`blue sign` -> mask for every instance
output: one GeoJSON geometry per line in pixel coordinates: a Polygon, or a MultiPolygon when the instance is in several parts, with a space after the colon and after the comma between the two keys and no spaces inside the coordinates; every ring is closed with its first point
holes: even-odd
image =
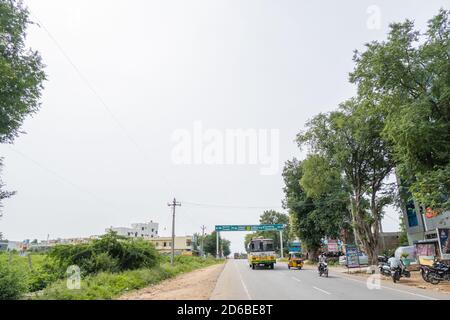
{"type": "Polygon", "coordinates": [[[346,245],[346,264],[347,268],[355,268],[360,267],[359,255],[359,251],[356,245],[346,245]]]}

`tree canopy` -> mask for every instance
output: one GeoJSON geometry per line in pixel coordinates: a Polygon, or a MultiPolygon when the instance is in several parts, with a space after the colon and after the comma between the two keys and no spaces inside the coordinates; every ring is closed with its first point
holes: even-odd
{"type": "Polygon", "coordinates": [[[427,31],[422,33],[415,29],[413,21],[407,20],[402,23],[391,24],[387,40],[381,42],[375,41],[367,44],[363,52],[355,52],[354,60],[356,65],[349,79],[357,85],[359,95],[370,98],[379,105],[386,120],[382,132],[382,137],[393,145],[392,151],[397,164],[397,171],[403,180],[411,182],[410,190],[414,198],[424,205],[441,211],[450,208],[448,200],[450,189],[450,107],[450,28],[449,11],[441,9],[438,14],[429,21],[427,31]]]}
{"type": "MultiPolygon", "coordinates": [[[[217,253],[216,249],[217,247],[216,231],[213,231],[212,233],[205,236],[204,241],[204,252],[212,256],[216,257],[217,253]]],[[[230,245],[230,241],[221,237],[219,239],[219,247],[222,251],[222,255],[225,257],[229,256],[231,252],[230,245]]]]}
{"type": "Polygon", "coordinates": [[[24,120],[28,115],[38,111],[40,105],[39,101],[46,76],[43,70],[44,66],[39,53],[26,47],[25,43],[27,26],[31,23],[28,10],[24,7],[21,1],[11,0],[0,0],[0,117],[0,143],[11,143],[20,132],[20,128],[24,120]]]}
{"type": "MultiPolygon", "coordinates": [[[[25,43],[27,26],[31,23],[28,10],[23,6],[22,1],[12,0],[0,0],[0,143],[12,143],[14,139],[21,133],[20,128],[25,118],[38,110],[40,105],[39,101],[46,76],[43,70],[44,66],[38,52],[26,47],[25,43]]],[[[3,199],[13,196],[14,192],[3,191],[4,186],[0,179],[0,207],[3,199]]]]}
{"type": "MultiPolygon", "coordinates": [[[[291,237],[301,239],[313,259],[322,245],[322,240],[327,237],[334,238],[338,238],[343,230],[348,230],[350,223],[348,205],[348,198],[336,185],[329,188],[327,187],[322,190],[314,189],[315,192],[314,197],[308,196],[308,192],[304,188],[301,183],[303,177],[311,174],[311,172],[305,173],[315,167],[312,163],[307,161],[301,162],[294,158],[292,161],[287,161],[283,171],[283,176],[285,184],[284,191],[285,195],[284,206],[289,210],[291,226],[291,237]]],[[[330,177],[323,179],[332,181],[330,177]]]]}

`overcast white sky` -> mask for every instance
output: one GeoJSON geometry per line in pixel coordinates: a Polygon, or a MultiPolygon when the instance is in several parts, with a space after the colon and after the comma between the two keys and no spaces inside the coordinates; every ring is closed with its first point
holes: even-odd
{"type": "MultiPolygon", "coordinates": [[[[27,0],[33,19],[42,23],[51,35],[35,25],[29,28],[28,44],[40,52],[47,66],[48,81],[45,85],[40,112],[25,121],[23,128],[27,134],[21,135],[12,146],[0,145],[0,152],[5,157],[3,179],[9,190],[17,190],[18,194],[4,203],[4,216],[0,222],[0,230],[11,240],[71,237],[101,234],[108,226],[126,226],[134,222],[158,221],[161,234],[170,234],[170,215],[167,203],[175,196],[182,202],[262,207],[280,206],[283,197],[281,171],[283,162],[295,156],[302,157],[293,140],[306,121],[320,111],[328,111],[354,94],[355,88],[347,82],[348,74],[353,68],[352,51],[370,40],[384,39],[390,22],[412,18],[421,30],[439,8],[449,6],[449,1],[428,0],[376,1],[326,1],[248,0],[244,1],[180,0],[144,1],[78,0],[74,1],[27,0]],[[171,160],[172,134],[177,129],[192,130],[195,120],[201,121],[204,127],[222,130],[244,128],[280,130],[280,171],[277,175],[263,176],[256,165],[174,165],[171,160]],[[373,5],[380,9],[380,29],[368,28],[368,8],[373,5]],[[51,37],[53,37],[87,81],[82,80],[51,37]],[[110,109],[110,113],[87,86],[88,81],[110,109]]],[[[190,206],[184,204],[177,212],[177,234],[193,234],[204,224],[210,232],[216,224],[256,224],[263,209],[245,209],[190,206]]],[[[243,234],[227,234],[234,251],[243,250],[243,234]]],[[[385,231],[398,230],[397,213],[392,211],[384,223],[385,231]]]]}

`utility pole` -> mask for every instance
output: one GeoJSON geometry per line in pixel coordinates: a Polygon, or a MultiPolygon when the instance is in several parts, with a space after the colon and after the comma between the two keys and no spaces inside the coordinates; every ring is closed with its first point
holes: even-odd
{"type": "Polygon", "coordinates": [[[175,214],[176,206],[181,206],[181,203],[177,202],[176,199],[177,198],[174,198],[172,203],[168,203],[168,207],[172,207],[172,235],[171,254],[171,266],[175,265],[174,264],[175,246],[175,214]]]}
{"type": "Polygon", "coordinates": [[[204,225],[203,224],[201,228],[202,230],[202,234],[201,245],[202,255],[205,256],[204,245],[204,241],[206,226],[204,225]]]}

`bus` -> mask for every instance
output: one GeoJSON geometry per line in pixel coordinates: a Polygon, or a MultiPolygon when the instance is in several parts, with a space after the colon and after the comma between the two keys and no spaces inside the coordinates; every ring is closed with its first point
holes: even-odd
{"type": "Polygon", "coordinates": [[[256,267],[264,267],[268,268],[273,269],[276,262],[276,255],[274,245],[274,239],[269,239],[257,238],[251,240],[248,246],[248,259],[249,265],[252,269],[256,269],[256,267]]]}

